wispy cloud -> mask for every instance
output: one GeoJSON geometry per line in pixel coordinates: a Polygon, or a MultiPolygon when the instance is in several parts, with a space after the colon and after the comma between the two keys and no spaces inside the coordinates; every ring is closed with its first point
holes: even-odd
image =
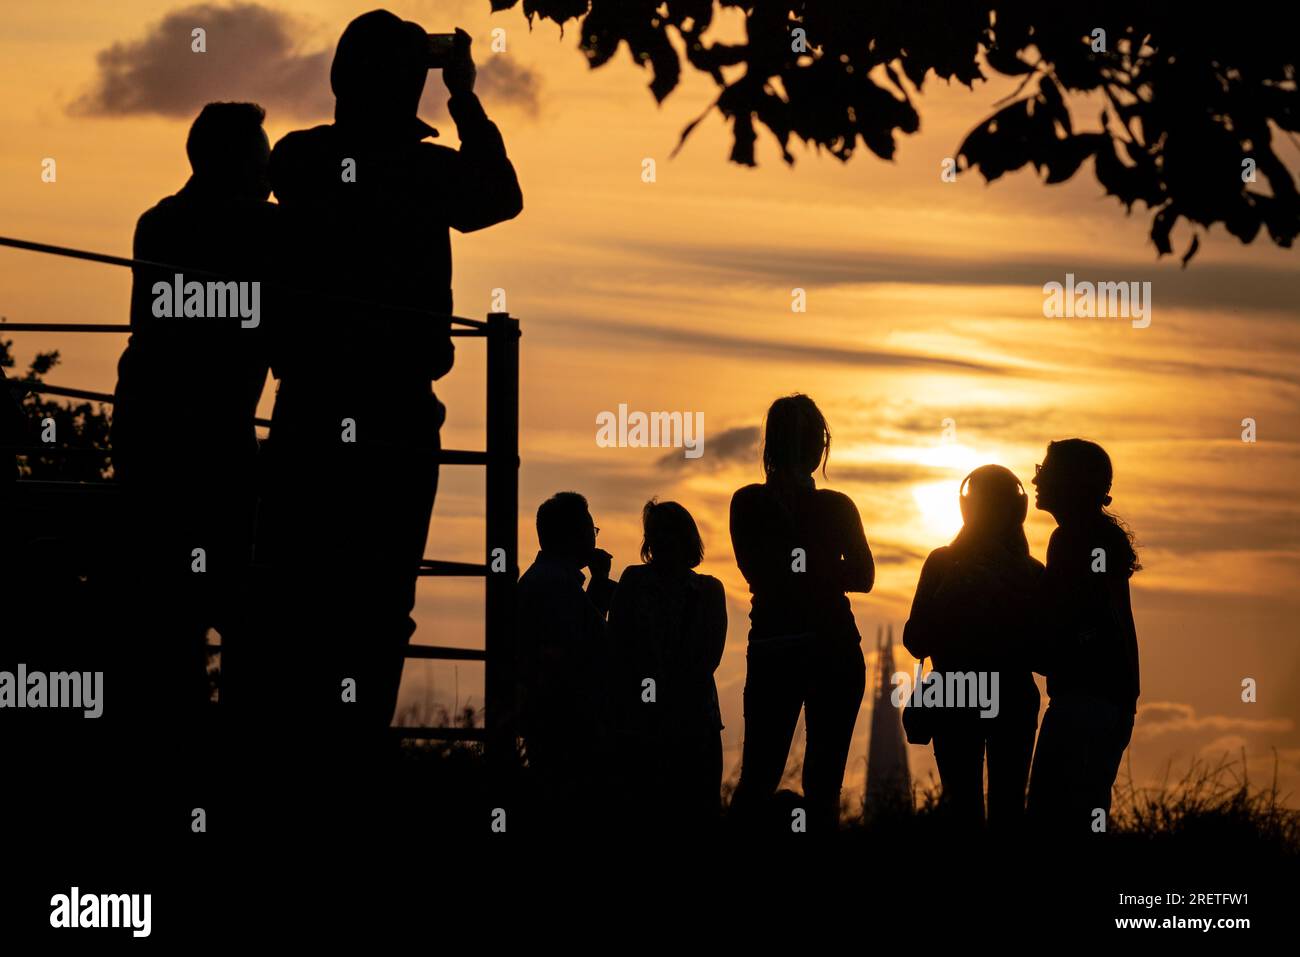
{"type": "Polygon", "coordinates": [[[683,349],[741,358],[826,363],[865,367],[960,372],[989,375],[1020,374],[1035,374],[1032,370],[995,365],[990,363],[910,352],[877,350],[849,345],[814,343],[796,340],[745,338],[691,329],[635,323],[560,319],[547,321],[549,325],[575,327],[589,340],[635,339],[654,343],[662,349],[683,349]]]}
{"type": "Polygon", "coordinates": [[[1255,264],[1198,263],[1185,270],[1171,263],[1140,263],[1072,257],[1000,259],[933,257],[799,243],[791,246],[709,246],[680,243],[628,242],[624,248],[661,261],[671,261],[676,268],[744,280],[811,286],[894,284],[988,287],[1025,287],[1039,294],[1045,281],[1061,281],[1068,271],[1081,280],[1151,281],[1160,305],[1203,308],[1230,308],[1280,312],[1300,317],[1300,272],[1291,265],[1281,269],[1255,264]]]}
{"type": "MultiPolygon", "coordinates": [[[[251,2],[231,5],[197,4],[172,10],[137,39],[116,42],[97,55],[97,73],[89,90],[68,105],[69,112],[78,115],[121,116],[148,114],[190,118],[206,103],[218,99],[256,101],[272,112],[307,119],[326,119],[333,114],[333,97],[328,81],[334,46],[306,47],[301,38],[319,33],[293,15],[251,2]],[[193,52],[191,33],[196,27],[206,30],[206,52],[193,52]]],[[[509,102],[532,114],[537,112],[539,81],[535,73],[503,56],[490,54],[479,67],[477,88],[495,103],[509,102]]],[[[434,97],[433,113],[443,109],[434,97]]]]}
{"type": "Polygon", "coordinates": [[[1294,729],[1294,721],[1284,718],[1247,718],[1213,715],[1199,716],[1192,705],[1178,702],[1154,702],[1140,705],[1137,710],[1134,732],[1136,737],[1149,738],[1177,733],[1194,732],[1221,735],[1228,733],[1285,733],[1294,729]]]}
{"type": "Polygon", "coordinates": [[[1229,551],[1300,552],[1300,517],[1294,507],[1253,509],[1229,508],[1219,505],[1211,516],[1196,517],[1185,514],[1167,515],[1155,512],[1144,519],[1142,537],[1143,541],[1184,556],[1205,552],[1214,553],[1229,551]]]}
{"type": "Polygon", "coordinates": [[[656,463],[661,469],[680,470],[686,466],[701,466],[710,470],[715,470],[730,464],[752,464],[757,461],[760,430],[759,426],[742,426],[725,429],[715,435],[708,435],[705,445],[705,454],[696,460],[687,459],[678,451],[674,451],[660,458],[656,463]]]}

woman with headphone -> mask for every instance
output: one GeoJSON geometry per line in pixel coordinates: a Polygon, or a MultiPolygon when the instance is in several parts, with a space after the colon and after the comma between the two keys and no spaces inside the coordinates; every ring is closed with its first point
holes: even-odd
{"type": "Polygon", "coordinates": [[[931,658],[936,675],[926,682],[943,681],[946,688],[954,688],[956,673],[975,676],[962,686],[992,689],[992,704],[968,700],[963,708],[946,699],[937,710],[914,701],[927,715],[943,790],[942,800],[959,826],[971,830],[984,827],[984,761],[988,761],[988,824],[1000,831],[1016,827],[1022,820],[1040,701],[1029,654],[1035,590],[1045,567],[1031,556],[1023,527],[1029,502],[1024,487],[1009,469],[988,464],[968,474],[959,491],[963,527],[950,545],[934,549],[924,564],[902,640],[906,648],[917,659],[931,658]]]}

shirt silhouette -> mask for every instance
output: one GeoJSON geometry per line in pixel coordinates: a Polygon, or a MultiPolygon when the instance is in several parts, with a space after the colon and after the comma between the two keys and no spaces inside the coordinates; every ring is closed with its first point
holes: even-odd
{"type": "Polygon", "coordinates": [[[1128,570],[1112,566],[1128,547],[1123,531],[1109,522],[1097,522],[1083,528],[1057,528],[1049,539],[1047,569],[1042,582],[1042,603],[1046,613],[1043,625],[1048,633],[1041,669],[1046,675],[1049,697],[1081,692],[1105,699],[1132,715],[1140,692],[1138,649],[1127,584],[1128,570]],[[1096,548],[1101,548],[1111,563],[1105,572],[1094,571],[1096,548]]]}
{"type": "Polygon", "coordinates": [[[830,489],[816,489],[810,475],[805,483],[770,481],[747,486],[735,492],[731,505],[731,533],[736,559],[752,593],[750,641],[805,632],[838,635],[858,634],[845,590],[869,591],[875,570],[856,506],[848,496],[830,489]]]}
{"type": "Polygon", "coordinates": [[[706,825],[718,815],[722,769],[721,718],[714,673],[721,661],[727,632],[726,596],[721,581],[686,568],[665,567],[665,562],[650,562],[623,570],[609,613],[609,642],[613,661],[614,719],[620,732],[619,753],[628,800],[645,815],[695,826],[706,825]]]}

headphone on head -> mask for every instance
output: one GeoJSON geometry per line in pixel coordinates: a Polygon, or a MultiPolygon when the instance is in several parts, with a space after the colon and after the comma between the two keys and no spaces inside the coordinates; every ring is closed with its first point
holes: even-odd
{"type": "MultiPolygon", "coordinates": [[[[1028,496],[1022,482],[1010,470],[1005,471],[1016,480],[1018,508],[1016,514],[1017,521],[1022,524],[1026,520],[1028,507],[1028,496]]],[[[981,466],[968,474],[962,481],[959,491],[960,504],[963,520],[968,520],[969,484],[974,474],[987,466],[981,466]]]]}

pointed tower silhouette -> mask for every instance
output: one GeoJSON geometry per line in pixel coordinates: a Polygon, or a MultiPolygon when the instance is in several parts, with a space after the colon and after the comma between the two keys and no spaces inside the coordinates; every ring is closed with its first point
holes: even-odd
{"type": "Polygon", "coordinates": [[[877,641],[878,663],[872,685],[873,704],[869,744],[865,803],[868,812],[890,808],[910,808],[912,803],[910,772],[900,710],[891,701],[892,677],[895,672],[891,623],[886,636],[882,641],[882,628],[878,626],[877,641]]]}

